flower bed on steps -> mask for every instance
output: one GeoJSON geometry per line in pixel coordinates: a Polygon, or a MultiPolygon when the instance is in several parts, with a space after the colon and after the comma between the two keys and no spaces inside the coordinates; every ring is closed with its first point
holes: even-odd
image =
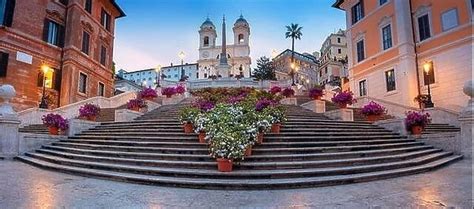
{"type": "Polygon", "coordinates": [[[263,91],[251,88],[210,88],[192,92],[191,93],[198,98],[191,106],[181,110],[179,118],[183,125],[185,132],[189,133],[190,123],[194,130],[194,132],[199,134],[200,142],[207,143],[209,147],[209,152],[212,157],[216,158],[219,171],[226,172],[232,171],[232,164],[236,161],[244,160],[246,156],[250,155],[252,146],[263,141],[263,134],[271,130],[279,130],[279,128],[271,127],[279,125],[286,120],[284,107],[278,104],[282,97],[263,91]]]}

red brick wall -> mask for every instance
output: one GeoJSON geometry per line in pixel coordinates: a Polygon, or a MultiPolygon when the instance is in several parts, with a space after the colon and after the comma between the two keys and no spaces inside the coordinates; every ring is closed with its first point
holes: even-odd
{"type": "Polygon", "coordinates": [[[40,101],[42,88],[37,86],[38,80],[38,74],[43,64],[59,70],[62,65],[62,77],[61,88],[59,92],[53,89],[47,89],[48,94],[52,97],[53,102],[52,107],[62,106],[98,95],[98,82],[105,83],[105,97],[113,96],[114,85],[112,68],[114,19],[121,13],[107,0],[93,0],[92,14],[87,13],[84,9],[84,0],[69,0],[68,8],[55,0],[38,0],[36,1],[16,1],[16,4],[12,27],[0,27],[0,51],[9,53],[9,60],[6,77],[0,77],[0,84],[11,84],[16,88],[17,95],[13,100],[14,107],[18,111],[33,107],[37,107],[40,101]],[[63,49],[49,44],[43,41],[43,33],[44,21],[46,17],[66,26],[65,44],[63,49]],[[81,52],[82,40],[82,34],[85,29],[91,35],[89,56],[81,52]],[[85,95],[78,92],[78,84],[79,72],[83,72],[88,75],[87,91],[85,95]],[[100,23],[102,7],[111,15],[111,32],[107,31],[100,23]],[[31,55],[33,59],[32,64],[16,61],[18,51],[31,55]],[[107,59],[105,66],[99,64],[101,45],[107,46],[107,59]]]}

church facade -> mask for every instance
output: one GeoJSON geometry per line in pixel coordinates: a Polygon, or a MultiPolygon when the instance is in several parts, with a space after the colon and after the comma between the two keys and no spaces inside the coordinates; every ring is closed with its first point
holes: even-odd
{"type": "Polygon", "coordinates": [[[212,21],[208,17],[206,20],[201,26],[199,32],[200,43],[199,48],[199,60],[197,61],[199,68],[199,79],[205,79],[211,76],[231,77],[239,75],[246,77],[251,77],[251,70],[250,66],[251,64],[249,40],[250,34],[250,27],[246,19],[241,15],[236,21],[233,26],[233,30],[234,44],[226,44],[225,23],[225,19],[223,20],[222,29],[222,44],[219,46],[216,41],[217,37],[216,28],[212,21]],[[227,57],[228,70],[222,71],[221,57],[224,51],[227,57]]]}

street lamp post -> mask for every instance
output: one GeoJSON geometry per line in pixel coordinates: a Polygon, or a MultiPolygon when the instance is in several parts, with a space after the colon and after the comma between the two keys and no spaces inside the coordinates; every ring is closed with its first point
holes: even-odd
{"type": "Polygon", "coordinates": [[[183,67],[184,63],[185,54],[182,50],[178,55],[180,57],[181,61],[181,79],[185,78],[184,77],[185,72],[184,69],[184,65],[183,67]]]}
{"type": "Polygon", "coordinates": [[[291,68],[290,74],[292,78],[292,86],[296,86],[295,81],[294,74],[295,76],[295,71],[296,67],[294,62],[292,62],[290,66],[291,68]]]}
{"type": "Polygon", "coordinates": [[[430,86],[431,80],[430,73],[432,69],[432,66],[430,62],[426,62],[423,66],[423,68],[425,72],[428,77],[428,99],[425,104],[426,109],[427,108],[431,108],[434,107],[434,103],[432,102],[430,86]]]}
{"type": "Polygon", "coordinates": [[[161,65],[159,65],[155,68],[156,76],[156,88],[160,87],[160,82],[161,76],[159,76],[161,68],[161,65]]]}
{"type": "Polygon", "coordinates": [[[46,74],[49,72],[50,68],[49,66],[45,65],[41,66],[41,68],[43,74],[43,79],[42,94],[41,101],[39,105],[39,108],[48,109],[48,105],[46,101],[45,95],[46,81],[46,74]]]}

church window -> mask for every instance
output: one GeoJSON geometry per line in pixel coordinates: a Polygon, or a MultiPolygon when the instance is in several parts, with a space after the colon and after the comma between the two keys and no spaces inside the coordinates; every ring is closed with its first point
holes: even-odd
{"type": "Polygon", "coordinates": [[[204,45],[205,47],[209,46],[209,38],[210,37],[206,36],[204,38],[204,45]]]}
{"type": "Polygon", "coordinates": [[[244,42],[244,35],[243,34],[239,34],[238,37],[238,43],[241,44],[244,42]]]}

